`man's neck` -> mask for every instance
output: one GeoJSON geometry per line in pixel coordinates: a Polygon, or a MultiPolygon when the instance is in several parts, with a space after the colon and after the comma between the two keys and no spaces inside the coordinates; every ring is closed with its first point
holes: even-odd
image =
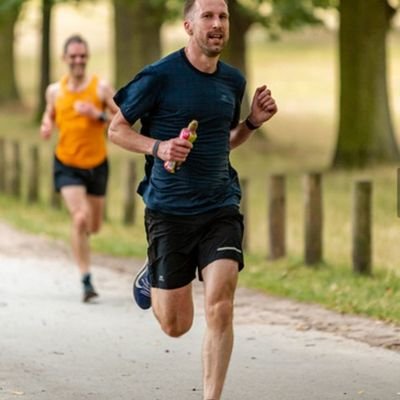
{"type": "Polygon", "coordinates": [[[85,86],[86,86],[87,82],[87,78],[85,75],[77,77],[69,75],[68,80],[68,85],[70,89],[75,91],[78,90],[79,90],[85,86]]]}
{"type": "Polygon", "coordinates": [[[189,44],[185,49],[185,53],[187,58],[192,65],[197,69],[202,72],[211,74],[215,72],[217,68],[217,65],[219,60],[219,56],[211,57],[207,56],[203,53],[189,44]]]}

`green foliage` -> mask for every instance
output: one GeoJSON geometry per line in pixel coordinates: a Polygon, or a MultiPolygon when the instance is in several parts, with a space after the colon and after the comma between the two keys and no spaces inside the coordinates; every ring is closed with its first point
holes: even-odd
{"type": "Polygon", "coordinates": [[[337,8],[339,5],[339,0],[312,0],[312,3],[314,7],[319,8],[337,8]]]}
{"type": "Polygon", "coordinates": [[[0,5],[0,13],[9,11],[9,10],[13,9],[17,9],[27,0],[3,0],[0,5]]]}
{"type": "Polygon", "coordinates": [[[319,19],[315,16],[313,4],[308,1],[288,0],[273,0],[273,9],[271,18],[273,19],[276,25],[283,29],[291,30],[296,29],[306,24],[314,24],[319,23],[319,19]]]}
{"type": "MultiPolygon", "coordinates": [[[[0,13],[11,9],[20,7],[22,5],[28,1],[29,0],[2,0],[1,4],[0,5],[0,13]]],[[[47,0],[48,2],[52,2],[53,4],[66,2],[79,4],[85,1],[96,1],[94,0],[47,0]]]]}
{"type": "Polygon", "coordinates": [[[241,0],[239,3],[241,11],[244,16],[266,28],[272,38],[277,38],[280,34],[282,30],[295,30],[307,25],[313,25],[320,24],[321,20],[316,12],[317,9],[337,7],[337,0],[241,0]]]}

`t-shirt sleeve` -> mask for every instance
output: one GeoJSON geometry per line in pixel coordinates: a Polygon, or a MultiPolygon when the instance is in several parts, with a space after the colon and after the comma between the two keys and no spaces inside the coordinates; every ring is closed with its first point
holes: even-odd
{"type": "Polygon", "coordinates": [[[150,65],[136,75],[134,79],[125,86],[118,90],[114,97],[114,101],[119,107],[125,119],[132,125],[140,118],[147,113],[152,110],[157,103],[158,96],[160,92],[160,86],[161,80],[155,70],[150,65]]]}
{"type": "Polygon", "coordinates": [[[243,77],[241,80],[240,78],[240,83],[238,86],[238,92],[236,98],[235,108],[231,126],[230,128],[233,129],[237,126],[240,120],[241,112],[241,106],[245,91],[246,85],[246,81],[243,77]]]}

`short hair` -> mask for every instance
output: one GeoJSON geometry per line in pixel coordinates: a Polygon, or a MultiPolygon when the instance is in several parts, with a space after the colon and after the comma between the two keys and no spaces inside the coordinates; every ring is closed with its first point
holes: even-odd
{"type": "Polygon", "coordinates": [[[67,38],[64,44],[63,51],[64,56],[67,52],[68,46],[73,43],[77,43],[85,45],[85,46],[88,52],[89,49],[87,41],[80,35],[78,33],[67,38]]]}
{"type": "MultiPolygon", "coordinates": [[[[186,18],[190,12],[191,12],[193,8],[195,3],[196,3],[196,0],[185,0],[183,12],[184,17],[186,18]]],[[[224,0],[227,5],[228,5],[228,0],[224,0]]]]}

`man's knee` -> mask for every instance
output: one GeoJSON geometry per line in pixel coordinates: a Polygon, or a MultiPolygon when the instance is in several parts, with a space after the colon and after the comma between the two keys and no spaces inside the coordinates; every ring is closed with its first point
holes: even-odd
{"type": "Polygon", "coordinates": [[[93,221],[90,231],[91,234],[95,234],[99,232],[102,224],[101,221],[95,221],[94,223],[93,221]]]}
{"type": "Polygon", "coordinates": [[[161,318],[156,315],[162,330],[169,336],[177,338],[183,335],[189,331],[192,325],[193,319],[186,316],[181,317],[177,316],[170,317],[166,318],[161,318]]]}
{"type": "Polygon", "coordinates": [[[73,224],[75,229],[80,232],[86,232],[86,234],[89,230],[89,217],[87,213],[83,211],[77,211],[72,215],[73,220],[73,224]]]}
{"type": "Polygon", "coordinates": [[[215,328],[223,329],[231,324],[233,319],[233,302],[229,299],[223,299],[210,303],[206,304],[206,318],[208,325],[212,326],[215,328]]]}

